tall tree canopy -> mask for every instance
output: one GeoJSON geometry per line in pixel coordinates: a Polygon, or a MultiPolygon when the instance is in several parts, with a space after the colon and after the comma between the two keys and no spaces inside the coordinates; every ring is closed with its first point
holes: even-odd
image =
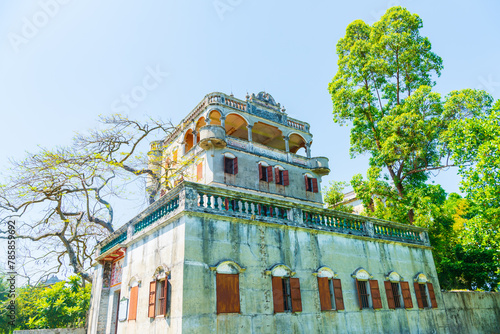
{"type": "MultiPolygon", "coordinates": [[[[437,93],[432,91],[436,77],[440,75],[442,68],[442,59],[433,52],[429,40],[421,35],[422,21],[418,16],[401,7],[392,7],[372,27],[359,19],[347,26],[346,35],[337,43],[338,70],[328,88],[332,97],[334,120],[341,124],[352,122],[351,137],[351,155],[370,154],[370,168],[367,181],[358,175],[350,182],[371,213],[402,222],[415,223],[416,211],[427,212],[431,209],[427,194],[435,191],[425,183],[431,172],[457,165],[451,158],[453,153],[448,144],[450,130],[455,131],[455,123],[467,119],[484,119],[489,117],[493,98],[483,91],[468,89],[450,92],[444,99],[437,93]],[[376,208],[382,205],[390,208],[390,217],[387,210],[376,208]],[[382,176],[384,170],[387,174],[382,176]]],[[[418,223],[424,225],[429,221],[428,214],[420,215],[418,223]]]]}

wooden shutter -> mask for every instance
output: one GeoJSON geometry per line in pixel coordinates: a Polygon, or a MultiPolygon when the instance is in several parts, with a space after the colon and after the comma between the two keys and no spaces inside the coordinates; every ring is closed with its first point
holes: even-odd
{"type": "Polygon", "coordinates": [[[431,300],[432,309],[433,308],[438,308],[433,287],[433,284],[431,283],[427,283],[428,290],[429,292],[429,296],[431,300]]]}
{"type": "Polygon", "coordinates": [[[395,307],[394,294],[393,296],[392,286],[390,281],[384,281],[385,289],[388,303],[389,309],[393,309],[397,308],[395,307]]]}
{"type": "Polygon", "coordinates": [[[267,182],[272,182],[273,180],[273,168],[272,166],[268,166],[267,169],[267,182]]]}
{"type": "Polygon", "coordinates": [[[358,298],[359,305],[360,309],[363,309],[363,305],[361,296],[361,292],[359,286],[359,282],[357,278],[356,280],[356,287],[358,298]]]}
{"type": "Polygon", "coordinates": [[[342,291],[341,280],[339,279],[332,279],[332,280],[334,291],[335,298],[336,310],[344,310],[343,294],[342,291]]]}
{"type": "Polygon", "coordinates": [[[290,288],[292,304],[292,312],[301,312],[302,310],[301,296],[299,279],[297,278],[290,278],[290,288]]]}
{"type": "Polygon", "coordinates": [[[402,281],[400,282],[401,286],[402,294],[404,302],[404,306],[406,309],[413,308],[413,305],[410,290],[408,282],[402,281]]]}
{"type": "Polygon", "coordinates": [[[155,311],[156,291],[156,281],[152,281],[151,283],[150,281],[149,303],[148,312],[148,317],[153,318],[155,317],[155,311]]]}
{"type": "Polygon", "coordinates": [[[284,304],[283,287],[282,278],[280,277],[272,277],[273,303],[274,301],[274,312],[277,313],[284,312],[284,304]]]}
{"type": "Polygon", "coordinates": [[[258,165],[259,176],[259,180],[262,180],[263,175],[262,174],[262,167],[260,163],[258,165]]]}
{"type": "Polygon", "coordinates": [[[233,160],[233,174],[238,174],[238,159],[236,156],[233,160]]]}
{"type": "Polygon", "coordinates": [[[284,170],[283,173],[283,184],[284,186],[288,186],[289,184],[289,175],[287,170],[284,170]]]}
{"type": "Polygon", "coordinates": [[[377,280],[369,280],[371,296],[372,296],[372,301],[373,309],[380,309],[382,308],[382,304],[380,294],[378,282],[377,280]]]}
{"type": "Polygon", "coordinates": [[[164,298],[163,302],[161,306],[161,314],[166,315],[167,313],[168,294],[168,277],[166,277],[164,281],[164,289],[163,294],[164,298]]]}
{"type": "Polygon", "coordinates": [[[197,166],[197,181],[201,180],[203,177],[203,163],[199,163],[197,166]]]}
{"type": "Polygon", "coordinates": [[[137,310],[138,290],[138,286],[133,286],[135,287],[132,287],[130,292],[129,311],[129,315],[128,320],[136,320],[137,310]]]}
{"type": "Polygon", "coordinates": [[[331,299],[331,294],[330,292],[328,278],[326,277],[318,277],[318,285],[320,301],[320,306],[322,311],[329,310],[333,309],[332,308],[331,299]]]}
{"type": "Polygon", "coordinates": [[[223,156],[223,169],[224,173],[228,173],[227,166],[227,157],[225,156],[223,156]]]}
{"type": "Polygon", "coordinates": [[[280,170],[277,168],[275,168],[275,180],[276,184],[280,184],[280,170]]]}
{"type": "Polygon", "coordinates": [[[217,313],[240,313],[239,276],[238,274],[217,274],[216,279],[217,303],[217,313]]]}
{"type": "Polygon", "coordinates": [[[318,191],[318,185],[317,178],[313,178],[312,181],[312,187],[313,187],[312,191],[315,193],[319,192],[318,191]]]}
{"type": "Polygon", "coordinates": [[[415,282],[414,284],[414,288],[417,300],[418,308],[423,309],[423,302],[422,297],[420,292],[419,283],[415,282]]]}
{"type": "Polygon", "coordinates": [[[225,198],[224,200],[225,210],[228,211],[229,209],[229,202],[228,198],[225,198]]]}
{"type": "Polygon", "coordinates": [[[306,191],[310,191],[308,182],[308,178],[309,177],[305,176],[305,185],[306,191]]]}

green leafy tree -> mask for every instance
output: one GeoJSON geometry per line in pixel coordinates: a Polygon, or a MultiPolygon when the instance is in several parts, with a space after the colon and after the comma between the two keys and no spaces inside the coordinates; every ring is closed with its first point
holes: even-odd
{"type": "Polygon", "coordinates": [[[350,184],[343,181],[331,181],[329,185],[324,193],[324,202],[331,208],[340,211],[351,213],[354,211],[352,205],[347,205],[342,203],[344,199],[344,192],[345,188],[350,184]]]}
{"type": "Polygon", "coordinates": [[[451,159],[452,152],[447,144],[449,130],[461,119],[486,117],[493,99],[483,91],[467,89],[452,92],[443,99],[431,89],[435,84],[434,78],[440,74],[443,67],[441,58],[431,51],[431,44],[427,38],[420,35],[423,20],[403,7],[392,7],[372,27],[359,19],[347,26],[346,35],[337,43],[338,70],[328,88],[332,97],[334,120],[340,124],[351,123],[351,156],[369,153],[371,167],[368,173],[368,181],[357,175],[351,183],[357,194],[362,197],[370,214],[412,224],[416,222],[415,215],[425,213],[416,223],[423,225],[431,223],[429,197],[421,197],[422,193],[433,192],[425,185],[430,173],[456,165],[451,159]]]}

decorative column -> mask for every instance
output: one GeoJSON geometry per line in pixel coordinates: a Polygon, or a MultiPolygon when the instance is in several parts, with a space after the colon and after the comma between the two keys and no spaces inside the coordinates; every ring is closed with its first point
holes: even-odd
{"type": "Polygon", "coordinates": [[[196,131],[192,131],[193,141],[193,147],[197,145],[197,133],[196,131]]]}
{"type": "Polygon", "coordinates": [[[285,149],[286,153],[289,153],[289,136],[283,136],[283,138],[285,142],[285,149]]]}
{"type": "Polygon", "coordinates": [[[306,148],[307,158],[310,159],[311,157],[311,146],[312,142],[310,142],[306,144],[306,148]]]}
{"type": "Polygon", "coordinates": [[[251,142],[252,142],[252,131],[253,125],[249,124],[247,125],[248,133],[248,141],[251,142]]]}
{"type": "Polygon", "coordinates": [[[225,127],[225,117],[226,119],[225,115],[221,115],[220,119],[221,123],[221,125],[224,129],[225,127]]]}

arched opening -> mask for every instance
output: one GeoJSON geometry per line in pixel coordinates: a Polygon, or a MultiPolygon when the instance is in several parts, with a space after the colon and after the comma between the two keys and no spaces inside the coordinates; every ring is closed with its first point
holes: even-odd
{"type": "Polygon", "coordinates": [[[216,111],[218,110],[214,110],[209,113],[210,124],[213,125],[219,125],[220,127],[221,123],[220,119],[221,115],[220,112],[216,111]]]}
{"type": "Polygon", "coordinates": [[[247,124],[246,120],[242,117],[236,114],[229,114],[226,118],[225,122],[225,126],[226,134],[230,136],[242,139],[248,140],[248,133],[247,124]]]}
{"type": "Polygon", "coordinates": [[[192,149],[193,145],[193,134],[191,129],[189,129],[186,133],[185,138],[184,136],[185,148],[185,153],[192,149]]]}
{"type": "Polygon", "coordinates": [[[256,142],[269,147],[274,148],[285,151],[286,147],[282,132],[279,128],[260,122],[256,122],[252,129],[252,141],[256,142]]]}
{"type": "Polygon", "coordinates": [[[199,143],[200,139],[200,128],[206,125],[205,118],[203,117],[201,117],[196,124],[196,127],[197,141],[195,142],[199,143]]]}
{"type": "Polygon", "coordinates": [[[290,135],[289,140],[289,148],[290,152],[295,154],[306,155],[306,140],[301,136],[295,133],[294,133],[290,135]]]}

